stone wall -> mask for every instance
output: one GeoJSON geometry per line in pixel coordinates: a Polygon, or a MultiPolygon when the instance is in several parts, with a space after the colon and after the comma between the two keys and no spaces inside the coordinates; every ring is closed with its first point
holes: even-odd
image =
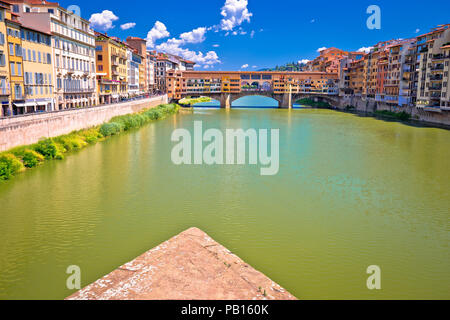
{"type": "MultiPolygon", "coordinates": [[[[357,111],[364,112],[372,113],[375,111],[381,111],[385,110],[395,112],[399,112],[399,108],[394,108],[394,106],[384,103],[380,102],[376,102],[372,100],[364,100],[359,97],[353,97],[349,98],[345,97],[341,97],[338,105],[336,105],[337,108],[343,110],[347,106],[354,106],[357,111]]],[[[421,109],[413,107],[406,107],[401,109],[403,111],[410,114],[412,119],[418,121],[426,123],[433,125],[439,125],[450,126],[450,111],[428,111],[421,109]]]]}
{"type": "Polygon", "coordinates": [[[37,142],[42,138],[54,137],[101,124],[108,121],[114,117],[137,112],[143,109],[154,107],[168,102],[168,97],[165,95],[135,101],[131,101],[115,104],[76,110],[68,110],[48,113],[36,114],[0,119],[0,152],[8,150],[17,146],[33,144],[37,142]]]}

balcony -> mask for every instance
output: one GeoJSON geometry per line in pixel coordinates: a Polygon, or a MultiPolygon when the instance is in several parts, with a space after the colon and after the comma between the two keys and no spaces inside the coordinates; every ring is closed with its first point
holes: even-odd
{"type": "Polygon", "coordinates": [[[429,89],[431,91],[441,91],[442,89],[442,85],[436,85],[434,86],[430,86],[429,89]]]}
{"type": "Polygon", "coordinates": [[[443,79],[443,77],[441,73],[440,75],[436,75],[432,76],[429,77],[431,81],[442,81],[443,79]]]}
{"type": "Polygon", "coordinates": [[[66,89],[66,88],[62,91],[65,93],[73,94],[80,93],[91,93],[95,92],[95,89],[93,88],[82,88],[66,89]]]}
{"type": "Polygon", "coordinates": [[[441,93],[439,92],[433,92],[430,94],[430,98],[435,99],[440,99],[441,97],[441,93]]]}
{"type": "Polygon", "coordinates": [[[443,64],[439,64],[435,66],[430,69],[432,71],[442,71],[444,69],[444,65],[443,64]]]}
{"type": "Polygon", "coordinates": [[[434,60],[441,60],[445,58],[444,54],[434,54],[431,59],[434,60]]]}

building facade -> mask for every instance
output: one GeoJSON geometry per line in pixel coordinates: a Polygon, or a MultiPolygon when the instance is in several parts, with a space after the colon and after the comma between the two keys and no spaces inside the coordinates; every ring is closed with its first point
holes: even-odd
{"type": "Polygon", "coordinates": [[[52,43],[54,70],[52,79],[55,79],[55,109],[60,110],[69,108],[84,107],[92,106],[98,104],[98,98],[96,89],[95,72],[95,38],[93,30],[89,26],[89,22],[74,13],[63,8],[57,3],[44,1],[28,0],[11,0],[10,2],[14,3],[13,10],[19,14],[21,21],[27,21],[27,23],[34,26],[38,26],[41,31],[52,35],[52,43]]]}
{"type": "Polygon", "coordinates": [[[33,28],[22,25],[21,33],[23,53],[24,81],[25,104],[28,112],[43,112],[55,110],[54,87],[54,81],[53,77],[54,69],[52,57],[51,34],[47,34],[33,28]]]}
{"type": "Polygon", "coordinates": [[[118,39],[109,37],[105,34],[97,33],[96,42],[97,75],[100,104],[117,102],[128,97],[128,83],[127,79],[128,75],[127,56],[127,46],[118,39]]]}
{"type": "Polygon", "coordinates": [[[11,19],[10,14],[11,11],[10,4],[0,0],[0,106],[0,117],[10,116],[12,115],[11,100],[10,74],[9,69],[8,48],[7,35],[6,20],[7,18],[11,19]]]}

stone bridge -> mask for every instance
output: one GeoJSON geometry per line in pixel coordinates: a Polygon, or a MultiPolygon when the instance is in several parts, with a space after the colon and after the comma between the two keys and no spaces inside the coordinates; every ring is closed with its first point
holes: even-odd
{"type": "MultiPolygon", "coordinates": [[[[261,91],[243,91],[235,93],[227,92],[211,92],[209,93],[205,92],[197,95],[211,98],[220,102],[220,108],[230,108],[235,100],[239,99],[246,96],[263,96],[271,98],[278,101],[278,107],[287,109],[292,108],[293,104],[297,101],[304,98],[312,99],[317,102],[327,102],[333,106],[340,106],[340,99],[338,95],[334,95],[315,93],[276,93],[273,91],[261,91]]],[[[193,96],[197,96],[196,94],[188,93],[182,93],[182,98],[193,96]]]]}

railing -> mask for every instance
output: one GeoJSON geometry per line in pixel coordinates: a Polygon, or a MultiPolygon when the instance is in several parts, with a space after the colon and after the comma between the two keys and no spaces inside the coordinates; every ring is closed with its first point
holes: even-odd
{"type": "Polygon", "coordinates": [[[95,89],[93,88],[81,88],[77,89],[64,89],[63,92],[66,93],[90,93],[95,91],[95,89]]]}

